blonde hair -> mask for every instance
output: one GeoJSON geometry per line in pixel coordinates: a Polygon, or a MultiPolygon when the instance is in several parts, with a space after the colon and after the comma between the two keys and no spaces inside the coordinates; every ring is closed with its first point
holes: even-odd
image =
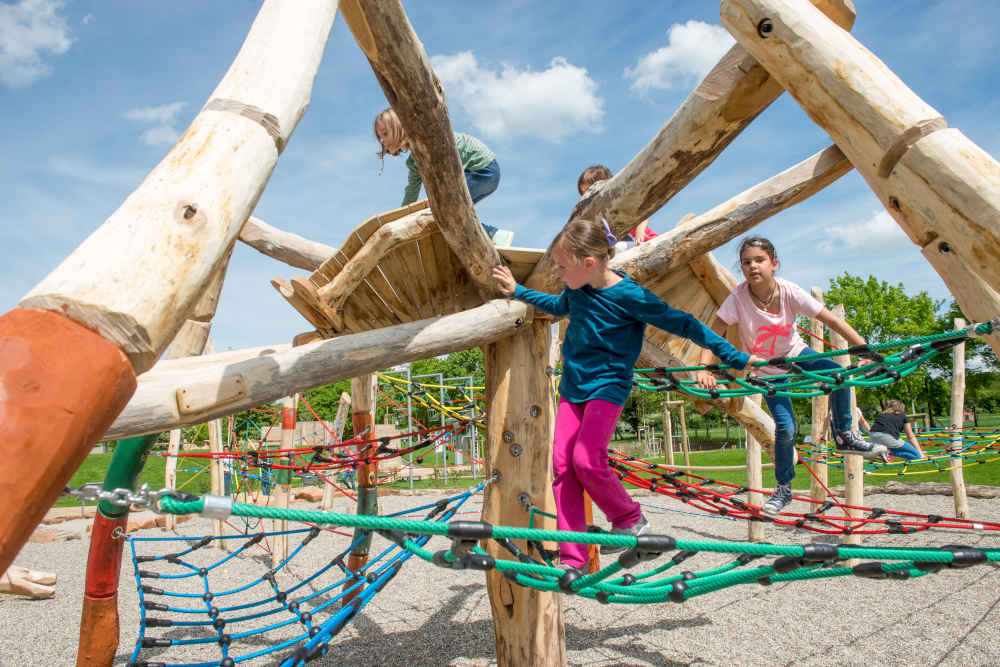
{"type": "Polygon", "coordinates": [[[898,414],[906,414],[906,409],[905,404],[900,400],[896,399],[892,399],[887,402],[885,412],[892,412],[898,414]]]}
{"type": "Polygon", "coordinates": [[[410,150],[410,144],[402,125],[395,111],[391,107],[383,110],[376,117],[373,123],[373,129],[377,141],[379,140],[376,127],[380,120],[388,131],[394,151],[390,151],[387,147],[383,146],[376,156],[383,160],[386,154],[397,155],[404,150],[410,150]]]}
{"type": "Polygon", "coordinates": [[[582,172],[578,179],[578,191],[581,195],[585,193],[587,189],[595,183],[604,180],[611,179],[613,175],[608,167],[600,164],[596,164],[589,167],[582,172]]]}
{"type": "Polygon", "coordinates": [[[549,248],[560,245],[575,257],[582,260],[588,257],[593,257],[599,261],[606,262],[614,257],[615,252],[614,243],[610,243],[604,225],[601,221],[587,218],[572,218],[557,235],[549,248]]]}

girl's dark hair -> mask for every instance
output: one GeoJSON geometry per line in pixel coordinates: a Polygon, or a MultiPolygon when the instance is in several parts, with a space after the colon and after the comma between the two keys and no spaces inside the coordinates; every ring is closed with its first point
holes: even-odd
{"type": "Polygon", "coordinates": [[[768,239],[758,236],[750,236],[744,238],[740,244],[738,252],[738,257],[741,261],[744,250],[749,247],[760,248],[766,252],[773,262],[778,260],[774,246],[768,239]]]}
{"type": "Polygon", "coordinates": [[[887,402],[886,407],[886,412],[893,412],[897,414],[906,414],[906,409],[905,404],[900,400],[896,399],[892,399],[887,402]]]}

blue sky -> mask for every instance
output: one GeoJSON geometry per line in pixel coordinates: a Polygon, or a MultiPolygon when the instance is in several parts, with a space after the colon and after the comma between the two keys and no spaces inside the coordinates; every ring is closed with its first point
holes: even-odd
{"type": "MultiPolygon", "coordinates": [[[[165,154],[205,102],[235,56],[259,8],[260,1],[0,0],[0,105],[4,110],[0,180],[4,192],[0,221],[8,246],[0,271],[0,313],[8,310],[111,214],[165,154]]],[[[515,246],[544,247],[564,222],[577,198],[575,183],[580,170],[598,161],[618,172],[649,141],[732,42],[719,23],[717,2],[476,2],[427,0],[403,5],[444,83],[454,128],[480,137],[497,153],[503,174],[499,189],[476,207],[482,220],[515,231],[515,246]]],[[[254,214],[270,224],[337,247],[364,218],[399,205],[405,181],[403,159],[389,158],[381,175],[371,128],[374,115],[386,105],[385,97],[341,17],[336,19],[308,110],[285,151],[254,214]]],[[[1000,3],[855,0],[858,16],[853,34],[956,127],[994,156],[1000,154],[998,97],[1000,3]]],[[[852,172],[822,193],[759,226],[756,231],[773,239],[782,259],[782,275],[804,286],[821,285],[845,271],[949,298],[943,283],[887,215],[860,177],[852,172]]],[[[831,141],[786,94],[782,96],[700,176],[650,220],[654,231],[669,229],[688,212],[700,213],[809,156],[831,141]]],[[[269,285],[269,278],[300,273],[238,243],[212,332],[218,350],[286,342],[309,326],[269,285]]],[[[735,248],[730,243],[715,252],[724,265],[735,270],[735,248]]]]}

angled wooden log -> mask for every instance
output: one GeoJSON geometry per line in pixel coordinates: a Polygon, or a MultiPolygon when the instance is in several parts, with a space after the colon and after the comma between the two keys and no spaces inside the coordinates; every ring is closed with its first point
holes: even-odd
{"type": "MultiPolygon", "coordinates": [[[[529,514],[516,499],[523,495],[544,512],[555,514],[551,454],[555,415],[553,389],[549,376],[538,371],[547,364],[552,330],[548,321],[537,321],[513,335],[483,348],[486,367],[487,427],[487,476],[499,472],[499,479],[486,488],[483,503],[483,521],[500,525],[527,526],[529,514]]],[[[566,665],[565,636],[558,594],[515,585],[496,570],[489,570],[486,577],[491,606],[498,665],[566,665]]],[[[492,556],[501,558],[505,555],[494,540],[480,544],[492,556]]],[[[555,520],[542,516],[538,529],[554,529],[555,520]]],[[[521,541],[518,546],[527,552],[528,546],[521,541]]]]}
{"type": "MultiPolygon", "coordinates": [[[[1000,292],[1000,164],[960,132],[946,127],[945,119],[904,84],[891,70],[860,43],[808,4],[786,0],[725,0],[720,8],[723,24],[840,146],[894,218],[918,247],[954,253],[993,289],[1000,292]]],[[[956,279],[943,273],[941,277],[951,289],[956,279]]]]}
{"type": "Polygon", "coordinates": [[[183,323],[258,200],[282,150],[307,107],[311,88],[336,11],[336,0],[311,0],[289,4],[274,0],[264,2],[244,44],[225,77],[175,147],[111,217],[20,302],[20,306],[61,312],[122,348],[138,373],[150,368],[183,323]]]}
{"type": "MultiPolygon", "coordinates": [[[[342,392],[339,401],[338,406],[331,429],[337,441],[340,442],[343,440],[343,432],[346,422],[347,417],[352,401],[350,394],[346,392],[342,392]]],[[[323,493],[320,510],[328,510],[332,507],[335,489],[334,485],[328,480],[323,485],[323,493]]],[[[332,471],[329,476],[332,477],[334,473],[332,471]]]]}
{"type": "MultiPolygon", "coordinates": [[[[617,174],[599,188],[591,188],[574,208],[572,216],[606,217],[616,236],[620,236],[654,213],[714,161],[723,150],[754,119],[781,94],[783,88],[739,45],[735,45],[706,76],[649,144],[617,174]]],[[[848,29],[853,25],[855,14],[852,0],[811,0],[814,4],[840,25],[848,29]]],[[[546,253],[525,285],[552,293],[558,288],[551,257],[546,253]]]]}
{"type": "Polygon", "coordinates": [[[163,361],[141,377],[138,390],[103,439],[115,439],[126,435],[161,431],[199,423],[276,400],[280,397],[345,378],[350,378],[398,364],[462,350],[496,341],[513,333],[530,320],[529,308],[521,302],[499,299],[461,313],[311,343],[297,347],[285,345],[222,353],[193,360],[163,361]]]}
{"type": "Polygon", "coordinates": [[[337,251],[335,247],[307,239],[296,234],[276,228],[255,217],[251,216],[240,231],[239,240],[263,254],[294,267],[310,271],[314,270],[337,251]]]}
{"type": "Polygon", "coordinates": [[[499,254],[480,223],[466,185],[441,84],[433,71],[426,53],[398,0],[342,0],[340,9],[357,42],[367,57],[389,103],[396,112],[410,141],[412,154],[420,169],[424,187],[436,219],[446,240],[464,266],[484,301],[491,299],[495,292],[491,269],[500,263],[499,254]]]}
{"type": "Polygon", "coordinates": [[[642,283],[682,265],[738,236],[763,221],[818,192],[851,169],[851,165],[835,145],[817,153],[789,169],[755,186],[702,214],[686,220],[647,243],[642,244],[617,256],[609,263],[611,267],[626,271],[635,281],[642,283]]]}

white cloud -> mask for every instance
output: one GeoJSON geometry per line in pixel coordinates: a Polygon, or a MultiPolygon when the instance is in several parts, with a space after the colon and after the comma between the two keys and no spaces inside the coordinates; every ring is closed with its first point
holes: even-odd
{"type": "Polygon", "coordinates": [[[681,24],[674,24],[668,29],[668,45],[640,58],[635,67],[625,69],[624,76],[632,80],[631,89],[641,92],[656,89],[668,90],[688,86],[704,77],[736,41],[723,27],[694,20],[681,24]]]}
{"type": "Polygon", "coordinates": [[[154,146],[159,145],[172,145],[180,138],[181,132],[176,126],[176,116],[186,103],[179,101],[155,107],[145,107],[132,109],[123,113],[124,118],[153,126],[144,131],[141,135],[142,141],[148,145],[154,146]]]}
{"type": "Polygon", "coordinates": [[[51,72],[51,66],[43,60],[43,53],[62,54],[68,51],[73,40],[68,36],[68,28],[64,17],[57,15],[63,4],[60,0],[23,0],[16,4],[0,4],[0,82],[11,87],[27,85],[51,72]]]}
{"type": "Polygon", "coordinates": [[[596,95],[597,84],[590,78],[586,69],[572,65],[564,57],[553,58],[544,71],[520,70],[505,64],[497,71],[480,65],[472,52],[464,51],[456,54],[434,56],[431,61],[445,88],[450,103],[457,103],[472,117],[474,126],[486,136],[500,138],[521,135],[557,142],[572,134],[583,131],[601,132],[604,112],[602,99],[596,95]]]}
{"type": "Polygon", "coordinates": [[[905,246],[911,243],[899,226],[885,210],[880,210],[873,213],[870,218],[856,223],[840,226],[836,225],[825,228],[824,232],[826,239],[820,242],[819,249],[824,252],[857,249],[877,251],[883,251],[892,247],[905,246]]]}

